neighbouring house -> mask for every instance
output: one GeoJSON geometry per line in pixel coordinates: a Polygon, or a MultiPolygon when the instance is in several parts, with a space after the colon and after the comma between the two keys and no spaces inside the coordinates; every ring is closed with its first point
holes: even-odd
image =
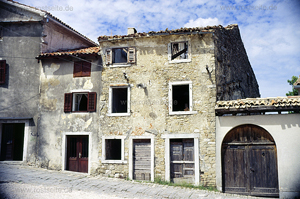
{"type": "MultiPolygon", "coordinates": [[[[34,163],[46,152],[40,150],[40,146],[45,146],[44,138],[39,128],[39,125],[43,118],[41,110],[55,108],[56,102],[49,95],[41,99],[41,90],[48,86],[40,87],[41,74],[45,72],[36,58],[38,54],[66,49],[72,49],[96,46],[98,45],[67,25],[49,13],[14,1],[7,1],[1,0],[0,3],[0,147],[0,160],[15,160],[34,163]]],[[[59,84],[58,80],[49,80],[48,85],[59,84]]],[[[54,70],[54,67],[46,69],[49,71],[54,70]]]]}
{"type": "Polygon", "coordinates": [[[98,173],[109,176],[121,176],[139,180],[153,180],[157,178],[174,182],[187,182],[197,184],[214,186],[216,182],[216,128],[215,105],[218,100],[231,100],[243,98],[260,96],[257,82],[246,53],[237,25],[230,25],[226,27],[218,26],[210,26],[203,28],[186,28],[144,33],[139,33],[133,28],[128,28],[128,35],[102,36],[98,38],[101,56],[103,60],[102,79],[102,89],[99,101],[101,107],[99,124],[100,124],[99,143],[101,156],[98,173]]]}
{"type": "Polygon", "coordinates": [[[300,153],[299,155],[300,147],[299,143],[300,137],[300,96],[290,96],[287,97],[247,99],[224,101],[218,101],[216,107],[216,185],[218,189],[228,193],[234,193],[257,196],[261,196],[287,198],[293,198],[300,197],[300,153]],[[293,114],[281,114],[285,111],[294,112],[293,114]],[[273,114],[266,114],[269,112],[273,112],[273,114]]]}

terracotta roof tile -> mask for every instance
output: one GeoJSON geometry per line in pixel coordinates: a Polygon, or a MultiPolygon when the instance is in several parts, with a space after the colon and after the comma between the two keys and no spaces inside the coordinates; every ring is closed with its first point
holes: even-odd
{"type": "Polygon", "coordinates": [[[242,99],[227,101],[218,101],[216,104],[216,109],[220,108],[222,109],[226,109],[233,108],[240,109],[254,107],[258,107],[256,108],[263,107],[273,107],[271,106],[278,107],[298,106],[300,107],[300,96],[289,96],[287,97],[265,98],[250,98],[242,99]]]}
{"type": "Polygon", "coordinates": [[[48,53],[43,53],[38,56],[37,59],[45,58],[50,57],[68,56],[88,55],[97,54],[99,54],[98,53],[100,49],[99,47],[88,47],[90,48],[86,48],[74,50],[60,51],[48,53]]]}
{"type": "Polygon", "coordinates": [[[189,28],[183,28],[171,30],[168,29],[159,31],[151,31],[147,33],[143,32],[144,33],[138,33],[127,35],[122,35],[104,36],[99,36],[98,39],[99,42],[105,41],[116,40],[128,39],[135,38],[146,37],[162,35],[182,34],[188,34],[203,33],[207,33],[214,32],[215,29],[232,29],[239,26],[237,24],[233,24],[225,27],[221,26],[222,25],[216,26],[199,27],[189,28]]]}

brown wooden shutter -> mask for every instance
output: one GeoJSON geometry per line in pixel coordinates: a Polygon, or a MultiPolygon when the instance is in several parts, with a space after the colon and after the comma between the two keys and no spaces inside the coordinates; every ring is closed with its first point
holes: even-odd
{"type": "Polygon", "coordinates": [[[127,59],[127,62],[130,63],[135,63],[136,61],[135,52],[135,48],[128,48],[128,52],[127,57],[128,55],[127,59]]]}
{"type": "Polygon", "coordinates": [[[6,60],[0,60],[0,84],[5,84],[5,74],[6,64],[6,60]]]}
{"type": "Polygon", "coordinates": [[[108,65],[112,64],[112,49],[107,49],[106,54],[106,65],[108,65]]]}
{"type": "Polygon", "coordinates": [[[71,93],[65,93],[64,100],[64,112],[71,112],[72,110],[72,98],[73,94],[71,93]]]}
{"type": "Polygon", "coordinates": [[[88,95],[88,106],[87,111],[91,112],[96,111],[96,96],[97,96],[96,92],[89,92],[88,95]]]}
{"type": "Polygon", "coordinates": [[[82,73],[82,62],[74,62],[74,66],[73,77],[81,77],[82,73]]]}
{"type": "Polygon", "coordinates": [[[91,73],[91,63],[89,62],[84,62],[86,61],[82,62],[82,77],[90,77],[91,73]]]}

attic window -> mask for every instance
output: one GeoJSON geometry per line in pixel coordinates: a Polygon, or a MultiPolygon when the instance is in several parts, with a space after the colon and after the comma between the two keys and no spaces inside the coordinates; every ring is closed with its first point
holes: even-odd
{"type": "Polygon", "coordinates": [[[169,61],[174,62],[184,62],[191,61],[191,55],[190,53],[191,49],[190,42],[186,41],[182,42],[177,42],[169,43],[168,48],[168,55],[169,61]]]}
{"type": "Polygon", "coordinates": [[[126,65],[130,64],[135,63],[135,48],[130,47],[124,47],[122,48],[112,48],[107,50],[106,53],[106,64],[109,65],[126,65]]]}
{"type": "Polygon", "coordinates": [[[90,77],[91,75],[91,64],[90,62],[82,61],[76,61],[78,62],[74,62],[73,78],[74,77],[90,77]]]}

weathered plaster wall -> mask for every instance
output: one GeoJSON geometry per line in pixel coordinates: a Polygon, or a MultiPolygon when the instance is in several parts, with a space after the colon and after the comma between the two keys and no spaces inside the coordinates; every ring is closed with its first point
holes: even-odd
{"type": "Polygon", "coordinates": [[[232,25],[231,28],[223,28],[215,29],[214,36],[215,41],[216,69],[217,95],[217,100],[231,100],[247,98],[255,98],[260,96],[258,84],[256,78],[249,61],[241,38],[239,30],[237,25],[232,25]]]}
{"type": "Polygon", "coordinates": [[[277,115],[265,115],[243,116],[231,116],[217,117],[216,124],[216,170],[217,174],[216,178],[217,188],[222,191],[221,154],[221,150],[222,142],[227,133],[234,127],[244,124],[252,124],[260,126],[269,132],[274,139],[276,145],[277,153],[278,175],[279,184],[280,198],[294,198],[300,196],[300,160],[300,148],[299,144],[300,136],[300,114],[279,114],[277,115]]]}
{"type": "MultiPolygon", "coordinates": [[[[137,57],[137,63],[129,67],[114,67],[104,66],[102,74],[103,89],[100,102],[103,106],[100,118],[101,127],[100,131],[102,136],[123,135],[128,136],[125,140],[125,160],[128,160],[129,142],[129,136],[143,135],[155,134],[155,177],[160,177],[164,180],[165,172],[165,144],[164,139],[160,137],[165,134],[200,134],[199,144],[200,148],[200,155],[197,161],[200,161],[201,179],[201,184],[208,185],[215,185],[215,119],[214,108],[216,100],[215,75],[215,66],[214,46],[212,34],[204,35],[183,35],[161,36],[123,41],[113,43],[107,42],[100,43],[101,52],[104,53],[107,47],[128,46],[136,47],[137,57]],[[182,115],[169,115],[168,102],[169,104],[169,82],[176,81],[192,81],[193,110],[196,114],[182,115]],[[127,83],[132,84],[130,100],[131,112],[130,116],[116,117],[107,116],[108,111],[109,87],[111,83],[127,83]],[[168,43],[176,41],[183,41],[190,40],[192,48],[192,57],[191,62],[185,63],[169,63],[168,58],[168,43]],[[140,82],[147,86],[146,90],[136,87],[140,82]],[[209,74],[205,67],[208,66],[214,70],[209,74]],[[128,83],[124,76],[124,71],[128,76],[128,83]]],[[[128,164],[112,164],[102,163],[98,173],[104,174],[109,172],[113,175],[120,173],[128,177],[128,164]]]]}
{"type": "Polygon", "coordinates": [[[99,110],[100,112],[99,96],[101,89],[101,60],[93,58],[82,58],[92,61],[91,73],[91,77],[81,77],[73,78],[73,72],[74,62],[77,59],[64,58],[62,59],[50,59],[42,60],[40,66],[41,73],[40,82],[40,107],[41,115],[38,126],[39,137],[38,148],[39,165],[46,168],[59,170],[62,169],[62,165],[63,137],[65,133],[78,133],[87,132],[91,133],[92,138],[90,160],[91,168],[90,173],[94,173],[98,165],[99,135],[99,110]],[[97,92],[97,103],[96,112],[77,112],[64,113],[64,94],[72,92],[97,92]]]}
{"type": "Polygon", "coordinates": [[[91,44],[91,42],[88,42],[80,37],[70,30],[65,28],[62,28],[62,26],[52,20],[48,19],[50,20],[44,19],[44,24],[43,37],[41,38],[43,42],[43,44],[41,48],[41,52],[52,52],[60,50],[64,50],[75,49],[84,48],[93,46],[97,46],[95,44],[91,44]]]}
{"type": "Polygon", "coordinates": [[[39,54],[40,50],[39,44],[40,42],[40,37],[42,30],[42,24],[35,22],[30,23],[0,23],[2,27],[2,37],[0,41],[0,59],[6,60],[6,80],[5,84],[0,85],[0,118],[9,118],[12,120],[15,118],[32,118],[29,127],[29,132],[27,161],[31,162],[35,162],[35,148],[37,129],[36,125],[38,118],[39,86],[39,66],[38,61],[34,58],[39,54]]]}

